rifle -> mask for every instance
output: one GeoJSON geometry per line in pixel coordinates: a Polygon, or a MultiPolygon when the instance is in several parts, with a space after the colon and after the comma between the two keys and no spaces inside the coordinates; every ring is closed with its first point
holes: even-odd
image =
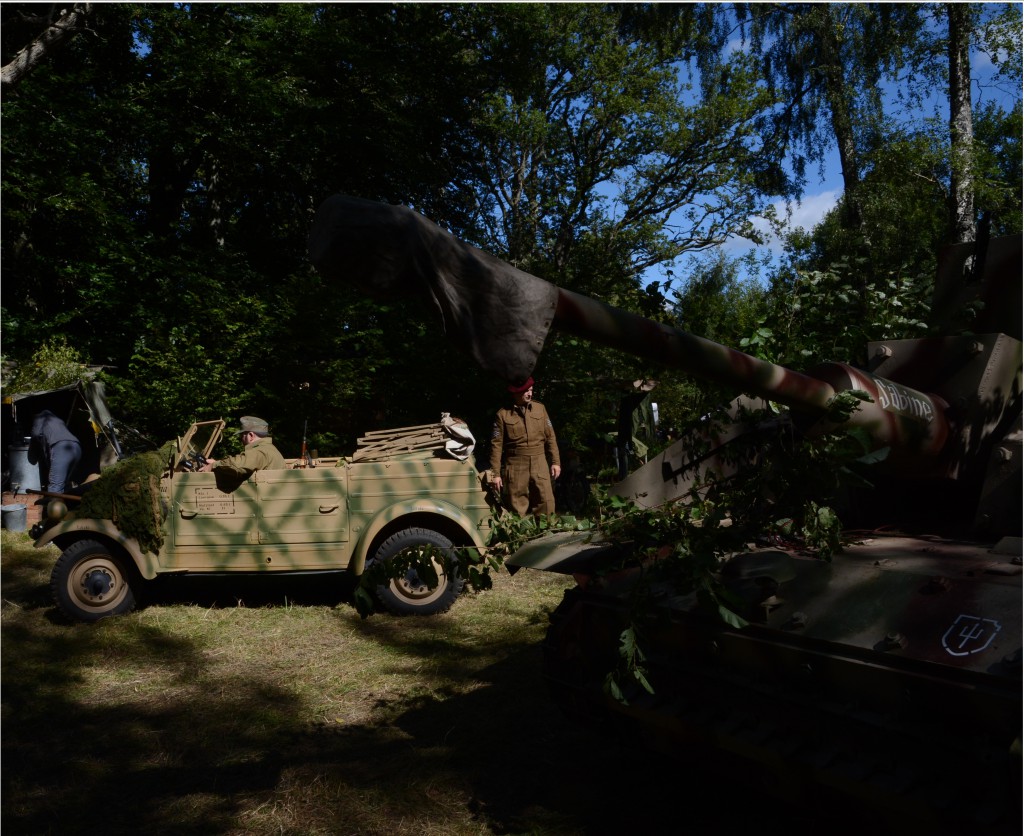
{"type": "Polygon", "coordinates": [[[311,468],[315,466],[311,455],[307,449],[307,435],[308,419],[304,419],[304,424],[301,450],[300,455],[300,463],[296,467],[303,468],[311,468]]]}

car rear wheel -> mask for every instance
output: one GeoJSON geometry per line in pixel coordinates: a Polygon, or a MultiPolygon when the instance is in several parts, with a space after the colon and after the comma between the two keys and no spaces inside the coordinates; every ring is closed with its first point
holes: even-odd
{"type": "Polygon", "coordinates": [[[372,561],[393,564],[400,555],[403,559],[421,555],[425,561],[429,550],[443,553],[429,556],[431,566],[436,574],[437,584],[411,565],[399,577],[391,579],[390,583],[377,585],[377,596],[386,609],[400,615],[431,615],[445,612],[451,607],[462,591],[464,580],[457,575],[457,558],[451,540],[438,532],[422,528],[408,528],[397,532],[382,543],[372,561]]]}
{"type": "Polygon", "coordinates": [[[135,575],[124,559],[111,553],[107,547],[95,540],[80,540],[68,547],[58,559],[52,571],[50,585],[55,601],[64,614],[77,621],[94,622],[106,617],[127,613],[135,608],[136,602],[130,579],[135,575]]]}

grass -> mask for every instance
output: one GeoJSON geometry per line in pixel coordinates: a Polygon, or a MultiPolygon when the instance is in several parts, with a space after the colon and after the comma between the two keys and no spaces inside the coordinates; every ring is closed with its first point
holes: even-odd
{"type": "Polygon", "coordinates": [[[244,584],[238,579],[162,585],[146,608],[92,625],[68,623],[52,605],[48,585],[56,549],[35,550],[25,534],[2,531],[2,827],[5,834],[446,834],[568,834],[677,833],[684,821],[690,834],[750,831],[763,824],[764,802],[746,792],[740,805],[729,782],[705,772],[688,752],[670,762],[568,722],[550,700],[541,677],[541,645],[549,617],[571,579],[527,570],[497,576],[490,592],[464,594],[448,614],[428,618],[399,618],[379,613],[361,621],[340,585],[281,579],[244,584]]]}
{"type": "MultiPolygon", "coordinates": [[[[473,772],[462,761],[465,744],[479,745],[513,717],[499,715],[507,709],[551,711],[535,693],[525,707],[519,695],[496,699],[496,677],[518,669],[519,688],[537,686],[538,646],[550,610],[560,601],[566,578],[536,573],[502,576],[492,592],[464,596],[448,615],[401,619],[379,614],[362,621],[347,601],[324,603],[323,582],[298,581],[182,583],[161,590],[152,606],[89,626],[67,623],[51,604],[47,581],[57,550],[35,550],[25,535],[3,531],[3,825],[19,833],[127,832],[278,833],[491,833],[474,810],[473,772]]],[[[488,754],[489,765],[503,759],[500,753],[488,754]]]]}

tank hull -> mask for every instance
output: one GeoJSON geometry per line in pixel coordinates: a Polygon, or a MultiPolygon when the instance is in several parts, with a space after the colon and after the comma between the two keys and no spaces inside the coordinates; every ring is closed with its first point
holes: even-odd
{"type": "Polygon", "coordinates": [[[607,673],[617,668],[620,634],[629,623],[636,572],[628,572],[572,589],[554,614],[545,646],[545,678],[554,699],[570,717],[608,731],[610,727],[690,764],[708,762],[750,777],[792,801],[836,795],[852,799],[895,828],[912,822],[919,832],[1020,833],[1021,791],[1020,539],[1004,544],[1005,555],[981,545],[900,537],[871,539],[826,563],[776,551],[744,555],[743,564],[722,575],[727,588],[745,602],[750,625],[737,630],[701,610],[692,596],[662,595],[637,627],[645,654],[645,674],[654,691],[626,686],[624,701],[613,698],[605,686],[607,673]]]}

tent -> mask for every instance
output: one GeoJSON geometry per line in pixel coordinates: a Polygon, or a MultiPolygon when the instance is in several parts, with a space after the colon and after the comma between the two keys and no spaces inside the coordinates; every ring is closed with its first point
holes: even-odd
{"type": "Polygon", "coordinates": [[[34,416],[44,409],[50,410],[64,421],[82,444],[83,455],[71,481],[81,484],[92,474],[98,474],[103,467],[123,457],[121,446],[115,431],[115,424],[106,401],[104,383],[94,380],[83,380],[54,389],[3,395],[3,477],[4,489],[39,488],[41,480],[35,465],[28,463],[28,450],[31,428],[34,416]]]}

